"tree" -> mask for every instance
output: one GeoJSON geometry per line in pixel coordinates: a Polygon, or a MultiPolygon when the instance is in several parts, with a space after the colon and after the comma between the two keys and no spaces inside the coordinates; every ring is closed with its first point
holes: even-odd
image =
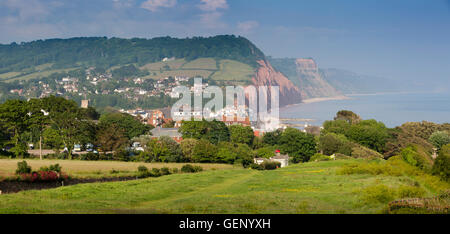
{"type": "Polygon", "coordinates": [[[334,133],[338,134],[347,135],[347,132],[351,125],[348,121],[340,119],[339,120],[329,121],[325,121],[323,125],[324,129],[323,129],[322,133],[326,134],[327,133],[334,133]]]}
{"type": "Polygon", "coordinates": [[[360,116],[351,111],[347,110],[342,110],[338,112],[337,111],[336,118],[335,116],[334,120],[344,120],[351,124],[356,124],[360,122],[361,120],[360,116]]]}
{"type": "Polygon", "coordinates": [[[280,139],[282,134],[282,130],[280,129],[278,129],[272,132],[267,132],[263,137],[263,143],[269,145],[275,145],[279,144],[280,139]]]}
{"type": "Polygon", "coordinates": [[[59,152],[63,147],[63,141],[57,130],[50,128],[46,128],[43,132],[43,142],[44,144],[57,152],[59,152]]]}
{"type": "Polygon", "coordinates": [[[120,149],[125,147],[128,143],[128,139],[126,138],[125,133],[122,128],[117,127],[115,124],[100,124],[99,129],[97,133],[97,142],[96,142],[99,146],[99,148],[104,152],[105,156],[107,152],[116,151],[120,149]]]}
{"type": "Polygon", "coordinates": [[[357,124],[353,124],[345,135],[350,139],[362,145],[381,153],[384,152],[385,147],[387,140],[389,136],[388,134],[388,130],[385,125],[381,122],[377,122],[376,120],[363,120],[357,124]]]}
{"type": "Polygon", "coordinates": [[[236,143],[240,143],[250,145],[252,144],[254,138],[254,134],[253,129],[249,126],[233,125],[229,127],[230,137],[231,142],[236,143]]]}
{"type": "Polygon", "coordinates": [[[6,144],[13,144],[14,146],[11,150],[15,155],[17,157],[24,157],[28,155],[26,143],[22,137],[22,135],[28,128],[29,120],[30,116],[28,114],[28,107],[26,102],[21,100],[7,100],[6,102],[0,105],[0,123],[11,136],[11,140],[6,144]]]}
{"type": "Polygon", "coordinates": [[[218,144],[218,148],[216,158],[216,162],[225,163],[231,164],[234,163],[239,156],[235,149],[236,149],[235,145],[229,142],[221,142],[218,144]]]}
{"type": "Polygon", "coordinates": [[[159,159],[160,161],[165,162],[181,162],[182,160],[182,150],[179,144],[174,140],[170,137],[166,136],[163,136],[159,138],[160,143],[161,141],[162,147],[163,147],[168,149],[169,153],[168,155],[161,156],[159,159]]]}
{"type": "Polygon", "coordinates": [[[207,140],[205,139],[200,139],[194,148],[192,157],[194,162],[205,163],[210,162],[216,162],[216,153],[217,149],[216,146],[211,143],[207,140]]]}
{"type": "Polygon", "coordinates": [[[194,148],[195,146],[198,142],[198,140],[190,138],[186,139],[183,139],[180,144],[182,151],[182,152],[184,159],[184,160],[182,161],[191,162],[193,161],[192,156],[193,158],[194,148]]]}
{"type": "Polygon", "coordinates": [[[145,151],[141,156],[145,162],[152,162],[164,160],[169,157],[170,157],[170,151],[162,142],[157,140],[158,139],[152,139],[147,143],[147,147],[145,151]]]}
{"type": "Polygon", "coordinates": [[[29,119],[30,128],[35,130],[38,132],[39,136],[39,152],[40,160],[42,160],[42,137],[44,129],[47,127],[50,121],[48,114],[44,109],[45,108],[42,99],[31,99],[28,101],[28,105],[30,120],[29,119]]]}
{"type": "Polygon", "coordinates": [[[67,100],[61,97],[50,96],[41,100],[45,111],[49,113],[48,115],[51,124],[54,129],[58,130],[64,144],[68,151],[69,159],[72,159],[72,151],[75,143],[79,142],[79,137],[83,135],[80,133],[80,127],[84,118],[83,117],[76,102],[69,100],[67,100]]]}
{"type": "Polygon", "coordinates": [[[352,152],[352,145],[347,139],[345,136],[336,134],[334,133],[327,133],[329,134],[319,136],[319,141],[318,148],[323,154],[327,155],[331,155],[336,153],[340,153],[345,155],[350,156],[352,152]]]}
{"type": "Polygon", "coordinates": [[[125,134],[125,136],[129,139],[148,133],[151,129],[152,128],[148,125],[143,124],[138,120],[132,116],[128,114],[124,113],[106,113],[101,116],[99,120],[100,123],[110,125],[108,124],[113,124],[120,128],[124,130],[125,134]]]}
{"type": "Polygon", "coordinates": [[[257,157],[264,158],[270,158],[274,156],[275,156],[275,152],[276,148],[275,146],[267,146],[260,148],[256,150],[256,153],[257,157]]]}
{"type": "Polygon", "coordinates": [[[445,145],[450,143],[450,136],[448,132],[444,131],[436,131],[430,136],[429,140],[433,145],[435,147],[439,150],[441,149],[441,147],[445,145]]]}
{"type": "Polygon", "coordinates": [[[286,153],[293,158],[293,162],[296,163],[301,162],[305,162],[309,161],[310,157],[316,153],[316,143],[313,135],[302,132],[300,130],[293,128],[286,128],[282,134],[280,140],[280,146],[282,153],[286,153]]]}
{"type": "Polygon", "coordinates": [[[223,122],[215,120],[211,121],[201,120],[203,121],[196,121],[193,120],[189,121],[183,121],[179,131],[184,139],[190,138],[199,139],[205,139],[209,141],[214,144],[216,144],[221,141],[229,141],[230,137],[229,130],[223,122]]]}

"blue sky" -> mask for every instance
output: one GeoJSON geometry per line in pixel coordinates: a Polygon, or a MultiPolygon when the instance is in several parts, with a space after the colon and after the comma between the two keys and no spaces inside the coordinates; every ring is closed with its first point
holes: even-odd
{"type": "Polygon", "coordinates": [[[64,38],[80,36],[137,37],[149,38],[168,35],[175,37],[207,36],[221,34],[239,34],[250,39],[268,55],[276,57],[313,57],[318,62],[320,67],[345,69],[360,73],[418,83],[433,89],[449,90],[450,81],[450,0],[360,0],[356,1],[342,0],[327,1],[273,0],[76,0],[0,0],[0,43],[18,42],[49,38],[64,38]]]}

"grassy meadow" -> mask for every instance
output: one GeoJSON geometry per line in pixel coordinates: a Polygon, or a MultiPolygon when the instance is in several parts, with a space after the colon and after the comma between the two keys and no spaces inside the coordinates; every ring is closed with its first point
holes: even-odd
{"type": "Polygon", "coordinates": [[[404,193],[405,188],[413,188],[412,191],[420,190],[421,196],[427,197],[437,195],[439,191],[450,188],[450,184],[439,181],[436,177],[426,178],[415,172],[410,175],[378,174],[359,172],[349,174],[348,168],[354,169],[354,165],[368,165],[365,161],[352,159],[339,161],[313,162],[294,165],[271,171],[261,171],[239,168],[232,168],[225,170],[210,170],[193,174],[178,174],[132,181],[84,184],[39,191],[25,191],[14,194],[0,195],[0,213],[265,213],[381,213],[385,209],[389,200],[401,198],[410,195],[418,195],[415,193],[404,193]]]}
{"type": "MultiPolygon", "coordinates": [[[[77,178],[93,178],[106,177],[129,176],[133,176],[140,165],[144,165],[149,168],[160,168],[164,167],[181,169],[184,164],[182,163],[154,163],[132,162],[110,161],[91,161],[69,160],[49,160],[25,159],[30,167],[31,166],[33,170],[36,170],[43,166],[48,166],[54,164],[59,164],[65,173],[77,178]],[[114,170],[114,174],[110,172],[114,170]]],[[[14,175],[18,162],[23,161],[22,159],[0,159],[0,178],[14,175]]],[[[233,165],[221,164],[191,164],[194,165],[201,165],[204,170],[227,169],[233,168],[233,165]]]]}

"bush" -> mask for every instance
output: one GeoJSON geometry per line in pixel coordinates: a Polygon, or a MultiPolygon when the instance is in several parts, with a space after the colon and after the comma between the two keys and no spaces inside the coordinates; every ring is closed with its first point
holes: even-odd
{"type": "Polygon", "coordinates": [[[172,174],[174,174],[179,173],[179,169],[177,168],[172,168],[171,171],[172,169],[172,174]]]}
{"type": "Polygon", "coordinates": [[[270,161],[266,161],[262,163],[261,162],[261,166],[265,169],[263,170],[274,170],[280,167],[281,167],[281,163],[280,162],[270,161]]]}
{"type": "Polygon", "coordinates": [[[379,158],[383,158],[383,155],[375,151],[363,146],[359,145],[352,148],[351,156],[354,158],[365,158],[370,159],[379,158]]]}
{"type": "Polygon", "coordinates": [[[250,163],[250,168],[256,170],[264,170],[264,167],[258,164],[254,163],[252,163],[251,165],[250,163]]]}
{"type": "Polygon", "coordinates": [[[426,191],[420,187],[414,186],[407,186],[403,185],[399,187],[397,191],[398,197],[403,198],[423,198],[426,193],[426,191]]]}
{"type": "Polygon", "coordinates": [[[161,175],[160,169],[156,168],[152,168],[151,175],[151,176],[156,177],[162,176],[161,175]]]}
{"type": "Polygon", "coordinates": [[[425,150],[421,148],[417,145],[412,145],[402,149],[402,150],[400,154],[404,161],[411,165],[419,168],[427,172],[430,172],[432,168],[432,164],[433,162],[432,160],[425,150]]]}
{"type": "Polygon", "coordinates": [[[160,174],[163,175],[170,175],[171,173],[169,169],[170,168],[164,167],[160,169],[160,174]]]}
{"type": "Polygon", "coordinates": [[[51,165],[48,167],[44,166],[39,169],[39,171],[47,171],[45,172],[52,171],[58,173],[60,173],[62,169],[60,165],[58,164],[54,164],[56,165],[51,165]]]}
{"type": "Polygon", "coordinates": [[[395,190],[392,189],[382,184],[379,184],[375,185],[369,186],[361,190],[361,198],[364,203],[369,205],[372,204],[377,203],[381,203],[385,204],[395,199],[395,190]]]}
{"type": "Polygon", "coordinates": [[[24,174],[31,173],[32,168],[29,166],[28,165],[26,161],[21,161],[23,162],[18,162],[17,165],[17,169],[15,173],[18,174],[24,174]]]}
{"type": "Polygon", "coordinates": [[[331,158],[332,157],[328,156],[318,153],[317,153],[311,157],[309,161],[310,162],[326,161],[332,160],[331,159],[331,158]]]}
{"type": "Polygon", "coordinates": [[[186,173],[193,173],[203,171],[203,168],[199,166],[194,166],[190,164],[188,164],[184,165],[181,169],[181,172],[186,173]]]}
{"type": "Polygon", "coordinates": [[[450,181],[450,144],[446,144],[448,145],[443,146],[439,153],[438,157],[435,160],[434,164],[432,168],[432,174],[435,175],[439,176],[443,181],[450,181]]]}
{"type": "Polygon", "coordinates": [[[137,177],[140,178],[145,178],[150,177],[150,172],[146,166],[142,166],[142,165],[138,167],[137,177]]]}

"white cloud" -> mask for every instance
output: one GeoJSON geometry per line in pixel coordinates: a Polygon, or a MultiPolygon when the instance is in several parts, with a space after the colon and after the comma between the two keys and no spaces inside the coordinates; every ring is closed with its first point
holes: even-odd
{"type": "Polygon", "coordinates": [[[227,9],[228,7],[227,0],[201,0],[202,4],[198,5],[199,8],[204,11],[215,11],[219,9],[227,9]]]}
{"type": "Polygon", "coordinates": [[[239,22],[237,26],[238,29],[240,33],[246,34],[250,33],[256,28],[260,25],[259,24],[257,21],[245,21],[243,22],[239,22]]]}
{"type": "Polygon", "coordinates": [[[113,4],[114,8],[119,9],[124,8],[128,8],[133,7],[134,3],[134,0],[112,0],[113,2],[113,4]]]}
{"type": "MultiPolygon", "coordinates": [[[[41,2],[37,0],[2,0],[1,2],[0,0],[0,5],[9,8],[9,9],[17,12],[17,16],[20,20],[24,20],[41,17],[43,16],[47,16],[50,12],[47,6],[41,2]]],[[[50,7],[53,4],[49,4],[50,7]]]]}
{"type": "Polygon", "coordinates": [[[141,4],[141,8],[143,8],[153,12],[157,11],[160,8],[168,8],[176,6],[177,0],[147,0],[141,4]]]}

